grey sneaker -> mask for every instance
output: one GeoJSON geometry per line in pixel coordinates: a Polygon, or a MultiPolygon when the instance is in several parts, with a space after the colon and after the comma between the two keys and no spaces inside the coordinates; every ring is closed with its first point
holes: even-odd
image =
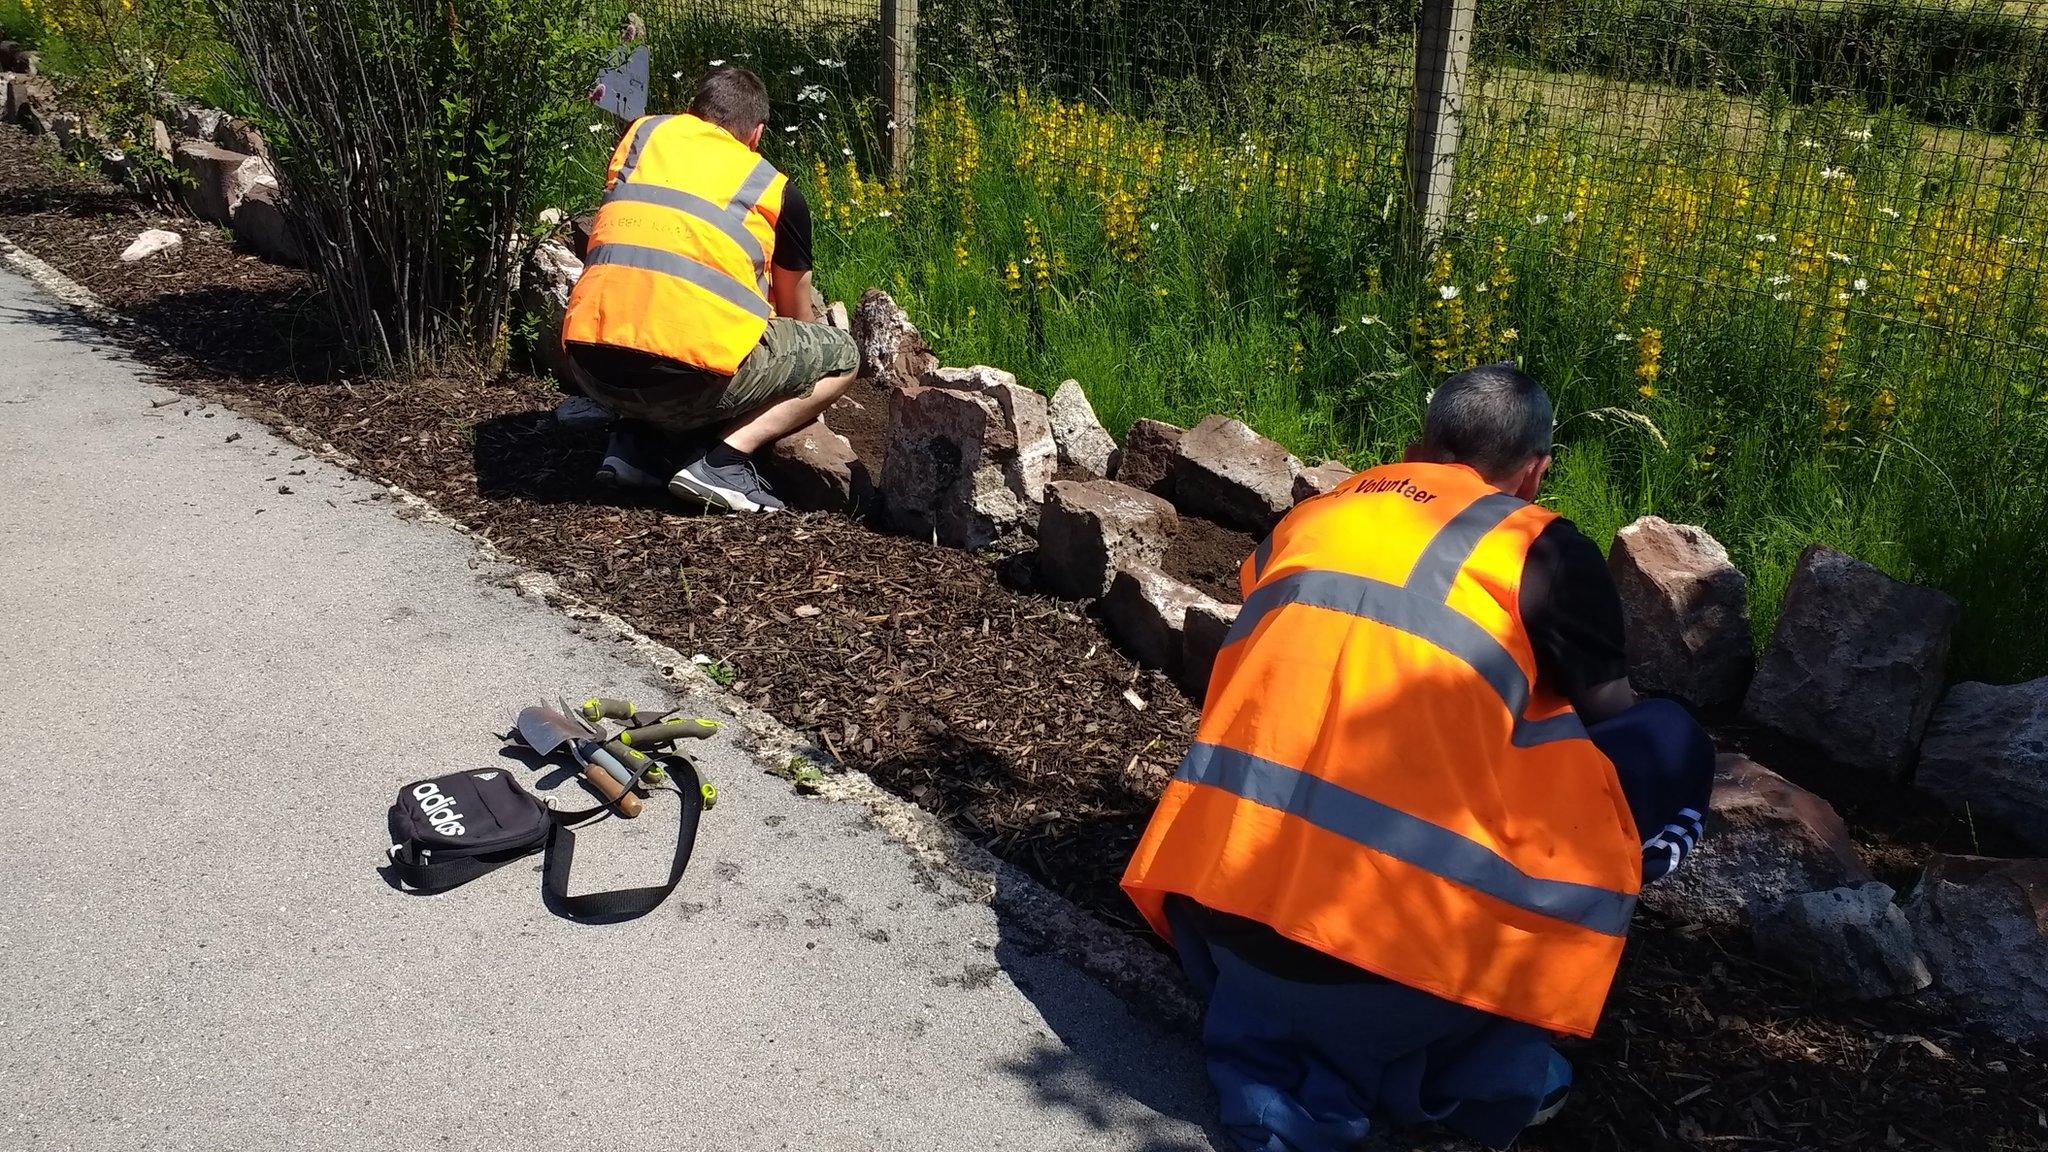
{"type": "Polygon", "coordinates": [[[604,457],[595,474],[596,482],[617,487],[655,489],[663,486],[659,448],[646,433],[623,424],[611,431],[604,457]]]}
{"type": "Polygon", "coordinates": [[[700,501],[712,509],[729,511],[770,512],[785,509],[785,503],[774,494],[750,461],[719,467],[712,466],[706,457],[700,454],[669,478],[668,487],[670,493],[686,502],[700,501]]]}

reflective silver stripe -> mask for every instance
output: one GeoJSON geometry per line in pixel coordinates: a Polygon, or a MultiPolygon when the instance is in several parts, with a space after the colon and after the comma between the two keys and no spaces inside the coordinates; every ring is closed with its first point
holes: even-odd
{"type": "Polygon", "coordinates": [[[1481,540],[1513,512],[1524,506],[1526,502],[1505,493],[1494,492],[1481,497],[1463,509],[1437,532],[1416,562],[1405,586],[1431,600],[1446,601],[1456,577],[1481,540]]]}
{"type": "Polygon", "coordinates": [[[674,118],[672,115],[657,115],[643,119],[635,130],[633,139],[619,172],[617,182],[622,183],[632,176],[639,162],[641,154],[654,129],[674,118]]]}
{"type": "Polygon", "coordinates": [[[772,165],[764,160],[759,162],[735,193],[728,205],[727,212],[736,219],[743,220],[756,206],[773,182],[778,173],[772,165]]]}
{"type": "Polygon", "coordinates": [[[773,313],[767,301],[750,290],[747,285],[687,256],[644,246],[614,243],[600,245],[590,250],[586,266],[615,265],[650,271],[675,277],[707,291],[765,320],[772,319],[773,313]]]}
{"type": "Polygon", "coordinates": [[[1298,769],[1215,744],[1196,743],[1184,759],[1175,779],[1219,789],[1256,804],[1278,810],[1353,842],[1529,912],[1611,936],[1625,936],[1636,901],[1632,896],[1591,885],[1532,877],[1484,845],[1455,832],[1298,769]]]}
{"type": "Polygon", "coordinates": [[[1255,548],[1254,559],[1254,580],[1262,579],[1273,549],[1273,538],[1270,534],[1255,548]]]}
{"type": "Polygon", "coordinates": [[[737,244],[751,260],[757,280],[764,276],[767,257],[757,237],[744,226],[744,213],[738,220],[712,202],[690,192],[658,185],[621,181],[604,198],[604,203],[629,202],[659,206],[681,212],[711,225],[737,244]]]}
{"type": "Polygon", "coordinates": [[[1573,712],[1532,722],[1522,715],[1532,695],[1528,679],[1509,652],[1479,625],[1439,600],[1424,597],[1411,589],[1360,576],[1324,570],[1312,570],[1289,575],[1257,590],[1247,599],[1225,642],[1234,643],[1250,635],[1266,615],[1290,603],[1317,607],[1384,624],[1425,641],[1466,663],[1494,689],[1513,718],[1513,743],[1519,747],[1587,737],[1582,724],[1573,712]]]}

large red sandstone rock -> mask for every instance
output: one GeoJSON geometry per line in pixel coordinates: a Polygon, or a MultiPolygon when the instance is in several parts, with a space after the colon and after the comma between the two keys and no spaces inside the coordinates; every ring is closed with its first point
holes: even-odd
{"type": "Polygon", "coordinates": [[[1227,608],[1200,591],[1152,567],[1137,567],[1119,571],[1107,596],[1101,601],[1100,610],[1111,636],[1126,653],[1141,664],[1178,675],[1186,644],[1183,634],[1190,609],[1199,606],[1221,609],[1227,608]]]}
{"type": "Polygon", "coordinates": [[[1113,476],[1119,482],[1172,500],[1175,463],[1184,431],[1170,424],[1142,417],[1134,423],[1126,435],[1113,476]]]}
{"type": "Polygon", "coordinates": [[[1033,527],[1056,454],[1046,424],[1045,399],[990,368],[926,374],[930,383],[890,389],[887,442],[879,491],[885,522],[902,532],[957,547],[982,548],[1033,527]]]}
{"type": "Polygon", "coordinates": [[[1910,770],[1925,725],[1938,700],[1958,605],[1943,593],[1894,580],[1868,564],[1815,545],[1804,553],[1791,580],[1773,638],[1746,695],[1743,715],[1753,723],[1811,745],[1839,763],[1900,779],[1910,770]]]}
{"type": "Polygon", "coordinates": [[[1961,1013],[2023,1044],[2048,1041],[2048,859],[2003,860],[1964,856],[1937,856],[1929,863],[1906,910],[1941,995],[1961,1013]]]}
{"type": "Polygon", "coordinates": [[[1038,529],[1038,566],[1044,585],[1058,595],[1075,599],[1094,599],[1107,593],[1119,568],[1158,567],[1180,522],[1172,505],[1153,495],[1110,480],[1087,481],[1057,481],[1049,486],[1038,529]]]}
{"type": "Polygon", "coordinates": [[[871,497],[871,485],[867,470],[845,437],[833,432],[821,418],[807,427],[771,445],[762,462],[776,490],[794,508],[817,511],[853,511],[871,497]]]}
{"type": "Polygon", "coordinates": [[[1304,468],[1293,484],[1293,498],[1296,503],[1327,493],[1355,474],[1354,470],[1338,461],[1326,460],[1322,464],[1309,468],[1304,468]]]}
{"type": "Polygon", "coordinates": [[[1998,823],[2039,851],[2048,851],[2048,677],[2009,687],[1970,682],[1956,685],[1934,712],[1921,745],[1915,783],[1953,808],[1998,823]]]}
{"type": "Polygon", "coordinates": [[[1178,679],[1190,697],[1199,702],[1205,697],[1217,656],[1240,612],[1240,606],[1211,600],[1192,602],[1186,609],[1183,626],[1183,644],[1178,679]]]}
{"type": "Polygon", "coordinates": [[[1180,438],[1174,470],[1172,500],[1183,510],[1242,530],[1264,534],[1293,506],[1295,481],[1302,471],[1301,462],[1276,443],[1261,436],[1240,421],[1211,415],[1180,438]]]}
{"type": "Polygon", "coordinates": [[[1773,907],[1799,894],[1865,883],[1873,878],[1855,850],[1842,819],[1828,803],[1741,755],[1727,754],[1718,758],[1705,835],[1692,855],[1668,878],[1643,889],[1643,905],[1675,918],[1723,926],[1743,926],[1758,909],[1773,907]]]}
{"type": "Polygon", "coordinates": [[[850,321],[851,331],[860,354],[860,375],[890,387],[902,387],[916,383],[923,374],[938,367],[938,362],[924,338],[906,314],[888,294],[877,289],[871,289],[862,296],[850,321]]]}
{"type": "Polygon", "coordinates": [[[1647,516],[1618,531],[1607,560],[1622,600],[1627,637],[1630,680],[1639,691],[1674,696],[1698,708],[1716,710],[1739,703],[1754,666],[1747,602],[1747,579],[1730,562],[1726,550],[1704,529],[1647,516]]]}
{"type": "Polygon", "coordinates": [[[1087,396],[1078,382],[1070,379],[1062,383],[1052,395],[1049,407],[1053,437],[1058,449],[1059,462],[1062,467],[1094,477],[1108,477],[1114,473],[1119,450],[1115,441],[1099,421],[1087,396]]]}

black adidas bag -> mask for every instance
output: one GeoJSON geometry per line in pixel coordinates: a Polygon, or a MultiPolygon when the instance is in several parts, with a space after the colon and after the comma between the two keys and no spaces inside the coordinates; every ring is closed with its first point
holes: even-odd
{"type": "Polygon", "coordinates": [[[543,895],[549,909],[573,919],[626,920],[651,912],[676,888],[687,866],[697,833],[703,804],[699,778],[687,757],[666,755],[659,759],[680,784],[653,789],[677,794],[682,804],[677,847],[667,881],[661,885],[571,896],[567,891],[575,844],[574,826],[612,809],[612,804],[566,812],[550,808],[520,785],[512,773],[504,769],[480,769],[419,781],[405,787],[390,810],[391,860],[400,882],[427,893],[446,891],[515,860],[544,850],[543,895]]]}

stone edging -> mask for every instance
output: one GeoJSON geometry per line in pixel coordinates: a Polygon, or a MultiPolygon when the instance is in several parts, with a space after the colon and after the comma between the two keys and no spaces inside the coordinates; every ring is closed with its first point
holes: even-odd
{"type": "MultiPolygon", "coordinates": [[[[1071,964],[1168,1029],[1191,1034],[1199,1027],[1200,1011],[1170,958],[1130,939],[922,809],[886,791],[865,773],[850,768],[824,776],[817,787],[821,797],[865,807],[873,823],[922,865],[935,870],[1033,936],[1043,950],[1071,964]]],[[[795,756],[821,763],[831,762],[822,749],[772,716],[715,683],[684,654],[648,636],[627,621],[562,589],[551,574],[528,568],[502,553],[490,540],[411,491],[375,476],[361,461],[308,430],[263,407],[226,405],[269,426],[299,447],[377,485],[417,517],[468,537],[479,556],[503,570],[502,583],[519,595],[550,606],[574,620],[595,624],[630,645],[658,675],[681,691],[707,697],[737,718],[759,744],[758,755],[769,764],[795,756]]],[[[94,320],[116,326],[127,322],[82,286],[0,234],[0,262],[94,320]]]]}

